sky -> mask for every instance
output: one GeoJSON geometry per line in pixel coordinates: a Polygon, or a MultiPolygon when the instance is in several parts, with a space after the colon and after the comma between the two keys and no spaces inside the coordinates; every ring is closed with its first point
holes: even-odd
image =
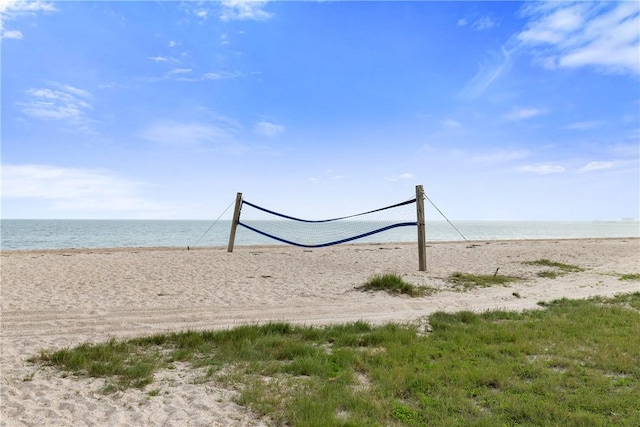
{"type": "MultiPolygon", "coordinates": [[[[378,1],[86,1],[0,0],[2,218],[102,219],[216,219],[243,193],[245,200],[287,214],[313,220],[368,211],[415,197],[415,185],[423,185],[427,195],[451,220],[615,220],[640,217],[640,2],[636,2],[378,1]]],[[[427,220],[443,219],[429,206],[427,220]]]]}

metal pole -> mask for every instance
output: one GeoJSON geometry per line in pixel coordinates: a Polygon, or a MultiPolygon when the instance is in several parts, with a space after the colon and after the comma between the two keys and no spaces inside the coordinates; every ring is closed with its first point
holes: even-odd
{"type": "Polygon", "coordinates": [[[418,243],[419,271],[426,271],[427,266],[426,255],[426,226],[425,222],[424,197],[423,185],[416,185],[416,198],[418,243]]]}
{"type": "Polygon", "coordinates": [[[239,221],[241,208],[242,204],[242,193],[238,192],[237,194],[234,213],[231,228],[228,246],[228,252],[233,252],[234,245],[237,226],[239,221]]]}

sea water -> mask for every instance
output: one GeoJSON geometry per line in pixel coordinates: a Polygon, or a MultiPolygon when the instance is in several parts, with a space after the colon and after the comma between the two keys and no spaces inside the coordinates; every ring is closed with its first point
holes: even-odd
{"type": "MultiPolygon", "coordinates": [[[[140,247],[198,247],[227,246],[231,225],[231,221],[179,220],[18,220],[2,219],[0,229],[2,250],[140,247]]],[[[427,241],[498,240],[587,238],[640,237],[640,221],[569,222],[531,221],[461,221],[451,224],[444,221],[435,221],[426,223],[427,241]]],[[[396,228],[361,239],[355,240],[354,243],[417,242],[417,226],[396,228]]],[[[247,245],[277,244],[281,243],[239,226],[235,241],[236,246],[247,245]]]]}

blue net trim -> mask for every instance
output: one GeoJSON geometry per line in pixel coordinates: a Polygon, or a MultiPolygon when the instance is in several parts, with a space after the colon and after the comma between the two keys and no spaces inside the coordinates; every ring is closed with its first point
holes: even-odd
{"type": "MultiPolygon", "coordinates": [[[[354,236],[326,243],[318,244],[302,244],[273,235],[260,230],[241,222],[237,224],[262,235],[284,243],[300,247],[313,248],[325,247],[345,243],[389,230],[394,228],[408,226],[416,226],[418,222],[410,222],[398,223],[387,226],[371,231],[354,236]]],[[[333,220],[313,221],[300,220],[298,221],[311,222],[323,222],[334,221],[338,219],[333,220]]],[[[280,216],[291,219],[296,219],[284,215],[276,214],[280,216]]],[[[354,215],[349,217],[339,218],[339,219],[350,218],[359,215],[354,215]]],[[[411,202],[407,202],[394,206],[400,206],[411,202]]],[[[375,212],[388,208],[384,208],[371,212],[375,212]]],[[[258,208],[267,212],[273,213],[264,209],[258,208]]],[[[254,207],[257,206],[249,204],[254,207]]]]}
{"type": "MultiPolygon", "coordinates": [[[[414,197],[413,199],[386,207],[377,209],[370,211],[348,216],[330,219],[320,220],[309,220],[297,218],[269,210],[251,203],[243,200],[242,203],[270,214],[284,218],[296,221],[308,223],[323,223],[352,218],[364,215],[382,211],[414,203],[417,201],[414,197]]],[[[385,230],[390,228],[394,228],[396,226],[391,226],[384,229],[360,236],[358,238],[385,230]]],[[[243,224],[244,226],[260,233],[268,236],[268,235],[243,224]]],[[[405,223],[398,226],[410,225],[405,223]]],[[[413,222],[411,225],[416,225],[413,222]]],[[[285,242],[287,241],[283,240],[281,241],[285,242]]]]}

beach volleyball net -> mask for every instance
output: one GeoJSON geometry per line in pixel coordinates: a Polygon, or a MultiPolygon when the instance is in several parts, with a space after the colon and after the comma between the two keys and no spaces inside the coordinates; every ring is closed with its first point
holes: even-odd
{"type": "Polygon", "coordinates": [[[341,244],[360,239],[400,227],[416,226],[416,197],[402,202],[366,212],[336,218],[317,220],[302,219],[268,209],[245,200],[239,200],[234,220],[234,226],[242,227],[251,231],[285,244],[308,248],[317,248],[341,244]]]}

